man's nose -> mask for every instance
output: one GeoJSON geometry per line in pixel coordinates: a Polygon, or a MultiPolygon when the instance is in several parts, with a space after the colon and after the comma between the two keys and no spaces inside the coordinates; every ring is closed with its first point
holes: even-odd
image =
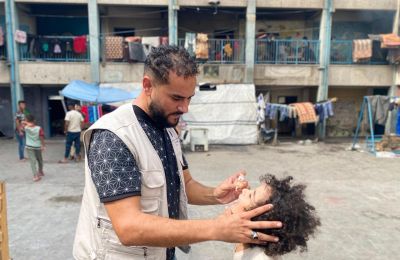
{"type": "Polygon", "coordinates": [[[183,101],[178,107],[178,111],[182,113],[187,113],[188,111],[189,102],[187,101],[183,101]]]}

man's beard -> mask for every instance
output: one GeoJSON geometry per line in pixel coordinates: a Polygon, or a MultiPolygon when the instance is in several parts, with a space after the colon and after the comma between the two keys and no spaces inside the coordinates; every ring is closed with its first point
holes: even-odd
{"type": "Polygon", "coordinates": [[[153,101],[151,101],[149,105],[149,109],[150,115],[153,120],[157,125],[158,126],[162,128],[173,127],[174,127],[178,124],[179,120],[172,124],[168,121],[168,116],[173,115],[181,115],[184,113],[178,112],[172,113],[168,115],[165,115],[165,111],[157,104],[153,101]]]}

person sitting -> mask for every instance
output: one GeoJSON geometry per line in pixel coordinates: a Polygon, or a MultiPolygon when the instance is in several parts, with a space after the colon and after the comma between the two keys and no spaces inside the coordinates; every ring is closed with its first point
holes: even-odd
{"type": "Polygon", "coordinates": [[[226,212],[228,214],[238,213],[248,211],[265,204],[269,203],[273,205],[272,210],[253,218],[252,221],[280,220],[283,224],[282,228],[276,229],[269,229],[253,230],[252,234],[252,238],[256,240],[260,233],[271,235],[279,238],[279,242],[262,245],[248,244],[237,244],[235,249],[234,260],[245,260],[280,259],[279,256],[293,251],[298,249],[302,252],[307,250],[307,242],[314,233],[317,227],[321,225],[319,217],[317,216],[315,208],[306,201],[304,191],[306,186],[302,184],[293,185],[291,176],[282,179],[278,179],[273,175],[267,174],[260,177],[261,185],[254,189],[243,189],[237,201],[231,205],[226,212]]]}

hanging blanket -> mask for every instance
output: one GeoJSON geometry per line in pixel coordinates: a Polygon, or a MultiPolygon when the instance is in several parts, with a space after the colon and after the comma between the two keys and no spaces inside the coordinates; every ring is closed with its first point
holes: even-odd
{"type": "Polygon", "coordinates": [[[196,58],[199,59],[208,59],[209,56],[208,51],[208,38],[207,34],[199,33],[198,32],[196,39],[196,52],[195,50],[196,58]]]}
{"type": "Polygon", "coordinates": [[[400,47],[400,37],[394,34],[382,34],[381,37],[381,48],[393,48],[400,47]]]}
{"type": "Polygon", "coordinates": [[[123,37],[117,36],[106,36],[105,39],[105,55],[107,60],[122,59],[123,57],[123,37]]]}
{"type": "Polygon", "coordinates": [[[372,57],[372,40],[368,39],[363,39],[361,40],[353,40],[353,62],[357,62],[362,61],[368,59],[372,57]]]}
{"type": "Polygon", "coordinates": [[[299,119],[299,123],[301,124],[310,123],[314,123],[318,120],[317,119],[314,106],[313,104],[308,102],[303,102],[305,103],[295,103],[290,105],[295,107],[297,111],[297,115],[299,119]]]}

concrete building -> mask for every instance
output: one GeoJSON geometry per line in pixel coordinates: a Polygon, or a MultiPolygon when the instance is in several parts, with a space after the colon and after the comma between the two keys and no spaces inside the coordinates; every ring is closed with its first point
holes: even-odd
{"type": "MultiPolygon", "coordinates": [[[[353,132],[363,96],[370,94],[387,94],[396,90],[400,82],[397,66],[389,64],[386,60],[386,51],[380,48],[379,43],[374,44],[373,55],[369,62],[355,64],[352,60],[352,40],[368,38],[368,34],[382,34],[396,31],[398,16],[398,0],[308,0],[221,0],[219,5],[210,5],[208,0],[0,0],[0,25],[5,33],[5,44],[0,47],[0,114],[4,116],[0,123],[0,131],[7,136],[13,136],[13,116],[18,99],[25,99],[31,112],[37,116],[40,125],[44,127],[47,136],[58,135],[64,114],[57,93],[72,80],[79,79],[89,82],[114,83],[140,82],[144,63],[130,63],[123,60],[107,60],[104,55],[104,38],[110,35],[133,36],[169,36],[169,41],[184,46],[185,32],[207,33],[209,40],[209,59],[201,62],[199,82],[222,83],[254,83],[258,94],[269,92],[272,102],[288,103],[306,101],[315,102],[331,97],[339,97],[335,109],[336,117],[327,121],[327,136],[350,136],[353,132]],[[73,38],[81,35],[86,35],[87,49],[80,53],[67,51],[66,43],[72,44],[73,38]],[[18,29],[28,33],[28,44],[14,42],[14,32],[18,29]],[[53,49],[56,43],[62,43],[64,50],[56,54],[53,49]],[[38,49],[32,46],[30,37],[40,43],[38,49]],[[227,43],[233,52],[229,56],[224,49],[227,43]]],[[[286,122],[280,128],[283,134],[290,134],[290,127],[286,122]]]]}

